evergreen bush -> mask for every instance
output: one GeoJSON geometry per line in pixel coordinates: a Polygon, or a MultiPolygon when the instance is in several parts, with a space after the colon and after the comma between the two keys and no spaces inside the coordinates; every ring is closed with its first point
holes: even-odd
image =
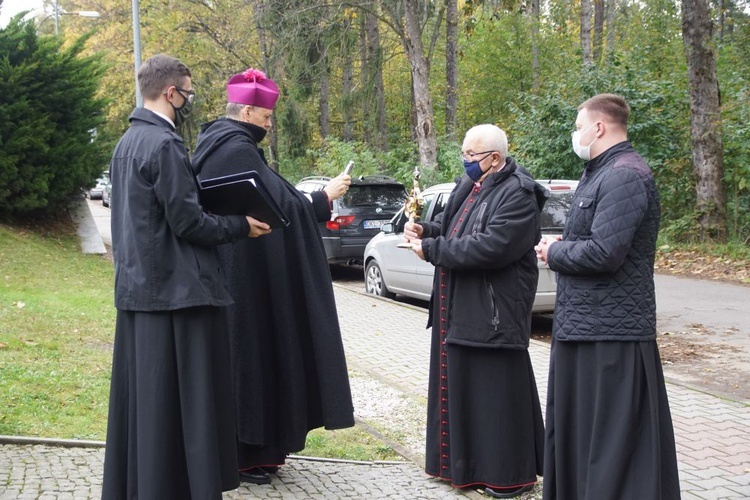
{"type": "Polygon", "coordinates": [[[38,36],[34,21],[22,21],[23,13],[12,19],[6,28],[0,30],[0,215],[7,217],[31,214],[53,213],[66,207],[72,197],[91,185],[107,167],[111,146],[97,139],[96,131],[103,123],[103,111],[106,101],[95,96],[104,67],[99,57],[81,57],[86,37],[81,38],[69,46],[63,46],[61,38],[53,36],[38,36]]]}

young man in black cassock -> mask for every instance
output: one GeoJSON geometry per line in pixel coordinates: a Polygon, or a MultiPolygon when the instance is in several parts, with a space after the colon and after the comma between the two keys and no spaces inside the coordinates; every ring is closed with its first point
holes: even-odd
{"type": "Polygon", "coordinates": [[[548,195],[545,189],[508,155],[508,144],[505,132],[493,125],[478,125],[467,132],[461,149],[466,172],[452,192],[444,212],[430,223],[406,223],[405,235],[415,253],[436,267],[430,314],[432,333],[426,444],[426,473],[449,481],[458,488],[480,486],[490,497],[513,498],[533,488],[542,472],[544,430],[540,403],[528,349],[531,323],[531,312],[537,286],[538,270],[533,246],[540,239],[540,213],[548,195]]]}
{"type": "Polygon", "coordinates": [[[559,274],[548,385],[543,499],[548,500],[624,499],[671,500],[680,498],[674,435],[656,337],[656,311],[653,272],[657,237],[660,223],[660,206],[657,188],[648,165],[627,140],[627,123],[631,108],[621,96],[600,93],[580,105],[572,140],[574,152],[586,162],[561,239],[539,242],[537,255],[559,274]]]}
{"type": "Polygon", "coordinates": [[[130,118],[131,126],[117,144],[111,162],[112,197],[111,218],[115,274],[115,304],[117,311],[102,499],[221,499],[221,492],[238,487],[233,408],[231,401],[228,345],[221,307],[232,303],[220,272],[214,245],[267,234],[268,226],[246,216],[218,217],[205,214],[199,204],[195,180],[182,139],[175,131],[190,110],[194,96],[189,69],[176,58],[157,54],[142,65],[137,78],[145,107],[135,109],[130,118]]]}
{"type": "Polygon", "coordinates": [[[351,179],[344,174],[331,181],[325,190],[314,193],[309,199],[267,165],[263,152],[258,146],[271,126],[271,118],[278,95],[278,86],[260,71],[251,69],[232,77],[227,84],[227,116],[203,126],[193,158],[194,169],[201,180],[253,170],[257,171],[265,187],[291,221],[288,227],[274,229],[266,238],[219,246],[222,267],[228,275],[230,292],[236,304],[227,308],[230,325],[233,391],[235,396],[240,480],[259,484],[270,483],[270,473],[285,462],[286,454],[304,449],[307,433],[314,428],[338,429],[354,426],[353,408],[343,347],[329,270],[318,222],[329,220],[331,212],[329,201],[343,195],[351,179]]]}

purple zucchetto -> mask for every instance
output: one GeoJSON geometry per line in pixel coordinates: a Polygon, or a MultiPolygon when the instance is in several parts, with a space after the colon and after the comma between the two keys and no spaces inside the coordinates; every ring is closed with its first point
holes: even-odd
{"type": "Polygon", "coordinates": [[[260,107],[268,109],[273,109],[278,98],[279,94],[279,89],[275,82],[269,78],[261,71],[251,68],[244,72],[231,77],[227,84],[227,88],[228,102],[260,107]]]}

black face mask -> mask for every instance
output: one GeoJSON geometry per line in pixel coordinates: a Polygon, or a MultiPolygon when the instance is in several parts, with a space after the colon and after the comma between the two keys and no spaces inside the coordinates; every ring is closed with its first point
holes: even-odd
{"type": "Polygon", "coordinates": [[[172,105],[175,115],[174,123],[176,128],[181,126],[185,121],[192,111],[193,105],[189,99],[185,99],[183,104],[180,108],[175,107],[170,101],[170,105],[172,105]]]}

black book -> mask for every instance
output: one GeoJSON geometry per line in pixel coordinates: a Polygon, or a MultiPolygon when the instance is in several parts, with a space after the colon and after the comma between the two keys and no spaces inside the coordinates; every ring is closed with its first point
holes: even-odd
{"type": "Polygon", "coordinates": [[[273,228],[287,227],[291,222],[265,188],[256,170],[244,172],[200,181],[199,195],[201,204],[205,210],[217,215],[247,215],[266,223],[273,228]]]}

